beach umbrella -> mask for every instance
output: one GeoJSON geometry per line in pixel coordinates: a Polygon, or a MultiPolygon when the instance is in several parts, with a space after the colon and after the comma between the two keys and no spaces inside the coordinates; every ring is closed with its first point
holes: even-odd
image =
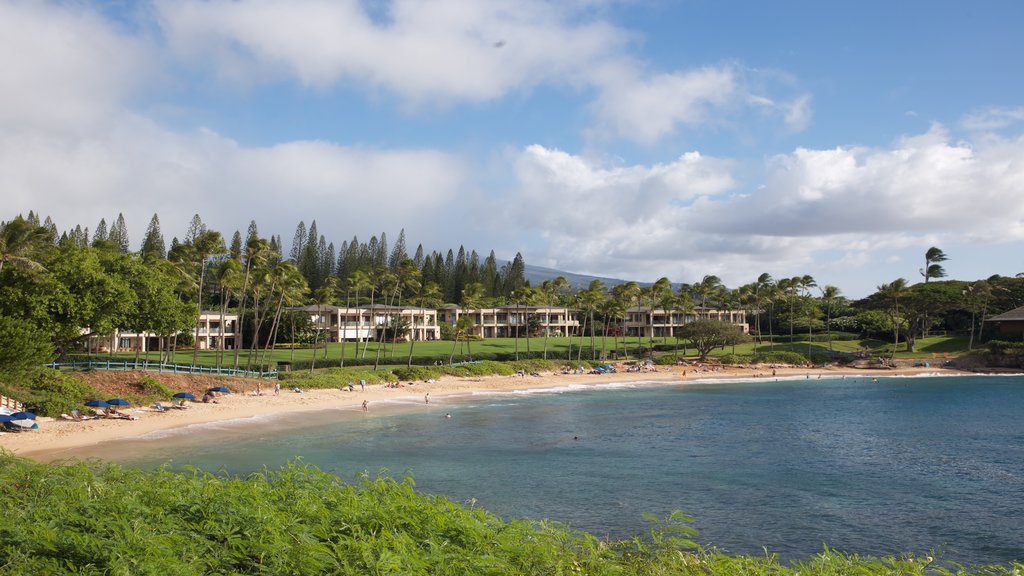
{"type": "Polygon", "coordinates": [[[195,396],[193,394],[186,392],[180,392],[173,395],[174,398],[193,400],[195,400],[195,396]]]}
{"type": "Polygon", "coordinates": [[[222,386],[215,386],[217,387],[212,387],[207,390],[207,392],[229,393],[231,392],[229,388],[222,386]]]}
{"type": "Polygon", "coordinates": [[[36,420],[36,415],[31,412],[17,412],[10,415],[12,420],[36,420]]]}
{"type": "Polygon", "coordinates": [[[85,403],[86,407],[101,408],[109,408],[110,405],[106,402],[102,400],[91,400],[85,403]]]}
{"type": "Polygon", "coordinates": [[[13,422],[14,418],[10,415],[9,415],[4,414],[0,415],[0,423],[13,422]]]}
{"type": "Polygon", "coordinates": [[[129,402],[123,399],[118,398],[114,398],[107,401],[108,404],[112,406],[129,406],[130,404],[129,402]]]}

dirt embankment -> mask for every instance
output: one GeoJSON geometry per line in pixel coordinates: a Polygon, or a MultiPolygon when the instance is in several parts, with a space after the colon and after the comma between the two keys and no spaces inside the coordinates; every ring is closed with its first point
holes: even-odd
{"type": "Polygon", "coordinates": [[[93,385],[103,397],[117,397],[139,395],[141,390],[138,384],[145,376],[157,380],[175,392],[189,392],[199,397],[209,388],[217,386],[225,386],[236,392],[242,393],[256,390],[258,385],[265,390],[273,387],[273,381],[197,374],[181,374],[158,372],[130,371],[121,372],[103,371],[74,372],[72,375],[93,385]]]}

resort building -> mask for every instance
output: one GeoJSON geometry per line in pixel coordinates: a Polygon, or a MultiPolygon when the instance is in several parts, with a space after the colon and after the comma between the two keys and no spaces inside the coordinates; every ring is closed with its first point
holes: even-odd
{"type": "MultiPolygon", "coordinates": [[[[238,338],[237,328],[238,324],[238,315],[234,313],[225,313],[222,319],[220,311],[203,311],[199,317],[199,337],[197,343],[200,350],[218,349],[223,342],[223,349],[233,349],[238,338]]],[[[135,332],[117,329],[112,335],[95,335],[89,338],[86,344],[91,352],[145,352],[159,349],[159,335],[151,332],[135,332]]],[[[194,334],[194,329],[186,332],[194,334]]]]}
{"type": "Polygon", "coordinates": [[[1024,334],[1024,307],[1019,307],[1001,314],[985,319],[984,322],[994,323],[998,326],[998,330],[1001,335],[1019,337],[1024,334]]]}
{"type": "Polygon", "coordinates": [[[308,314],[314,326],[322,332],[327,342],[374,340],[381,338],[380,331],[385,329],[397,318],[403,320],[409,328],[405,338],[419,341],[440,339],[440,328],[438,324],[438,310],[414,307],[376,305],[348,308],[330,305],[294,307],[288,309],[308,314]]]}
{"type": "Polygon", "coordinates": [[[646,337],[675,337],[677,329],[696,320],[706,319],[730,323],[739,326],[745,334],[749,332],[749,327],[747,323],[744,310],[721,310],[698,306],[689,312],[678,310],[653,309],[648,307],[632,307],[627,310],[627,317],[623,325],[624,335],[646,337]]]}
{"type": "Polygon", "coordinates": [[[518,331],[520,336],[526,336],[526,327],[532,321],[542,335],[546,332],[550,336],[564,336],[578,334],[580,326],[578,316],[580,312],[572,308],[557,307],[510,305],[491,308],[464,310],[454,305],[438,309],[438,322],[454,326],[462,316],[468,316],[472,319],[474,335],[482,338],[515,337],[518,331]]]}

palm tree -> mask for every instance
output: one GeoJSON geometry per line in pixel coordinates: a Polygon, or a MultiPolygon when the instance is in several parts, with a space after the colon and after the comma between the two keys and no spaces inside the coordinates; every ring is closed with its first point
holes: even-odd
{"type": "Polygon", "coordinates": [[[545,280],[541,286],[541,291],[546,300],[545,334],[543,356],[545,360],[547,359],[548,343],[548,339],[550,331],[551,314],[550,313],[551,308],[561,292],[569,284],[564,276],[559,276],[552,280],[545,280]]]}
{"type": "MultiPolygon", "coordinates": [[[[360,291],[371,289],[372,281],[368,273],[363,270],[356,270],[350,274],[348,281],[350,288],[355,294],[355,305],[357,310],[359,310],[357,320],[357,335],[361,332],[362,315],[361,306],[359,300],[359,295],[360,291]]],[[[358,348],[359,338],[356,339],[356,353],[358,353],[358,348]]],[[[344,348],[342,351],[342,366],[344,361],[344,348]]]]}
{"type": "MultiPolygon", "coordinates": [[[[440,287],[435,282],[429,281],[424,283],[417,283],[413,290],[411,298],[414,305],[421,308],[435,308],[440,305],[442,300],[440,287]]],[[[412,367],[413,349],[416,339],[414,335],[410,341],[410,348],[407,366],[412,367]]],[[[424,314],[424,326],[426,323],[426,317],[424,314]]]]}
{"type": "Polygon", "coordinates": [[[623,357],[627,356],[625,323],[629,316],[628,310],[634,302],[639,298],[640,290],[638,283],[632,281],[614,286],[612,289],[612,297],[621,302],[626,312],[621,318],[622,322],[621,329],[623,333],[623,357]]]}
{"type": "MultiPolygon", "coordinates": [[[[269,366],[268,353],[276,349],[277,334],[284,305],[297,305],[302,303],[302,299],[308,291],[308,286],[305,278],[299,270],[294,261],[277,262],[270,272],[274,278],[273,284],[277,287],[277,301],[268,339],[265,345],[260,363],[263,366],[269,366]]],[[[316,346],[316,332],[314,332],[314,348],[312,358],[315,364],[316,346]]]]}
{"type": "Polygon", "coordinates": [[[201,323],[203,286],[207,258],[215,254],[226,251],[221,233],[215,231],[207,230],[198,235],[194,240],[192,245],[198,263],[199,275],[197,298],[197,310],[198,314],[196,323],[193,362],[194,367],[197,363],[197,358],[199,346],[199,334],[201,323]]]}
{"type": "Polygon", "coordinates": [[[828,340],[829,351],[833,353],[833,349],[831,335],[831,325],[830,327],[831,317],[832,305],[840,296],[840,288],[831,285],[827,285],[821,289],[822,299],[826,306],[826,328],[828,340]]]}
{"type": "Polygon", "coordinates": [[[693,286],[694,291],[700,299],[700,307],[704,310],[705,318],[711,318],[708,312],[707,303],[708,299],[712,299],[718,297],[725,288],[719,277],[712,275],[705,275],[702,280],[693,286]]]}
{"type": "Polygon", "coordinates": [[[663,311],[670,313],[673,293],[672,289],[671,282],[667,277],[661,277],[650,287],[649,300],[650,308],[648,316],[650,331],[650,347],[653,352],[654,340],[654,309],[656,304],[660,305],[663,311]]]}
{"type": "MultiPolygon", "coordinates": [[[[375,270],[372,275],[367,276],[368,279],[367,286],[370,291],[370,303],[369,307],[370,311],[370,321],[372,324],[373,320],[374,308],[376,291],[383,277],[382,270],[375,270]]],[[[365,358],[369,340],[369,337],[364,339],[364,344],[361,355],[361,358],[365,358]]]]}
{"type": "Polygon", "coordinates": [[[234,364],[233,368],[237,370],[239,362],[239,352],[242,345],[243,327],[246,310],[247,298],[251,273],[254,266],[261,266],[269,258],[270,250],[269,243],[265,239],[255,238],[251,238],[246,246],[245,253],[245,273],[241,293],[241,302],[240,307],[239,322],[237,330],[238,337],[234,347],[234,364]]]}
{"type": "Polygon", "coordinates": [[[925,258],[925,266],[918,271],[924,278],[926,284],[930,278],[938,278],[945,277],[946,273],[943,267],[938,263],[949,259],[942,250],[936,247],[931,247],[926,251],[925,258]]]}
{"type": "Polygon", "coordinates": [[[478,282],[474,282],[465,286],[462,292],[462,303],[463,317],[468,317],[468,323],[464,323],[467,328],[466,334],[467,338],[466,343],[468,353],[471,359],[472,355],[470,340],[471,332],[475,324],[471,316],[466,315],[469,310],[477,310],[482,308],[484,299],[485,290],[483,284],[478,282]]]}
{"type": "Polygon", "coordinates": [[[35,225],[19,216],[8,222],[0,224],[0,274],[5,264],[9,263],[13,265],[35,270],[44,270],[43,266],[36,260],[36,254],[45,246],[50,244],[48,230],[44,227],[35,225]]]}
{"type": "Polygon", "coordinates": [[[899,339],[900,326],[902,322],[899,316],[899,299],[907,294],[909,290],[905,279],[899,278],[890,283],[878,286],[878,292],[885,298],[891,299],[893,305],[889,310],[890,317],[893,325],[894,335],[894,343],[890,359],[894,358],[899,339]]]}
{"type": "MultiPolygon", "coordinates": [[[[605,297],[603,281],[596,279],[591,281],[587,289],[582,291],[577,294],[577,301],[580,307],[584,311],[585,323],[581,333],[586,334],[586,326],[589,324],[591,328],[591,358],[593,359],[596,355],[596,347],[593,326],[594,312],[605,297]]],[[[577,361],[581,360],[582,354],[582,344],[577,353],[577,361]]]]}
{"type": "MultiPolygon", "coordinates": [[[[330,277],[322,286],[313,291],[313,300],[317,307],[317,325],[315,326],[313,348],[312,359],[309,372],[313,372],[315,365],[317,344],[319,335],[322,330],[323,322],[323,318],[322,309],[325,304],[329,304],[334,297],[337,287],[337,281],[336,277],[330,277]]],[[[327,346],[325,341],[325,357],[326,359],[327,346]]]]}
{"type": "Polygon", "coordinates": [[[969,285],[963,290],[963,294],[966,298],[968,306],[972,313],[970,335],[968,350],[972,350],[975,338],[976,315],[980,311],[983,322],[987,308],[988,300],[992,293],[992,285],[985,281],[979,281],[969,285]]]}
{"type": "Polygon", "coordinates": [[[229,302],[232,296],[232,291],[240,287],[241,273],[241,265],[237,260],[228,259],[221,262],[215,270],[215,278],[221,297],[220,315],[216,365],[217,369],[221,368],[224,348],[224,332],[225,318],[229,302]]]}

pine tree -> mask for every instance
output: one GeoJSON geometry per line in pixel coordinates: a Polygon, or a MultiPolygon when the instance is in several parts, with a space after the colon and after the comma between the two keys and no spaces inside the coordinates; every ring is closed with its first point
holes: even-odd
{"type": "Polygon", "coordinates": [[[248,246],[253,242],[259,240],[259,237],[257,225],[255,221],[251,219],[248,229],[246,237],[246,245],[248,246]]]}
{"type": "Polygon", "coordinates": [[[140,253],[144,259],[148,257],[154,257],[165,260],[167,252],[165,246],[164,239],[160,229],[160,222],[157,214],[154,214],[150,222],[144,237],[140,251],[140,253]]]}
{"type": "Polygon", "coordinates": [[[417,247],[414,258],[414,262],[416,263],[417,267],[422,268],[424,264],[425,260],[424,255],[424,250],[422,244],[419,244],[417,247]]]}
{"type": "Polygon", "coordinates": [[[186,234],[184,239],[184,243],[189,244],[193,244],[196,238],[205,232],[207,228],[203,222],[199,214],[195,214],[191,220],[186,234]]]}
{"type": "Polygon", "coordinates": [[[294,235],[290,253],[289,254],[290,259],[298,263],[307,242],[307,230],[304,221],[300,221],[296,228],[294,235]]]}
{"type": "Polygon", "coordinates": [[[42,226],[47,229],[49,234],[49,238],[51,243],[56,244],[58,240],[58,232],[57,228],[55,224],[49,216],[47,216],[42,226]]]}
{"type": "Polygon", "coordinates": [[[28,216],[25,220],[34,227],[39,227],[40,223],[39,216],[30,210],[28,216]]]}
{"type": "Polygon", "coordinates": [[[108,238],[108,229],[106,224],[105,219],[101,218],[101,219],[97,226],[93,235],[93,241],[94,245],[102,242],[106,242],[108,238]]]}
{"type": "Polygon", "coordinates": [[[241,261],[242,245],[242,240],[240,231],[236,230],[233,235],[229,251],[231,259],[238,261],[241,261]]]}
{"type": "Polygon", "coordinates": [[[493,249],[485,260],[481,282],[484,286],[486,296],[493,298],[498,295],[499,285],[499,272],[496,257],[493,249]]]}
{"type": "Polygon", "coordinates": [[[119,249],[123,253],[129,252],[129,238],[126,223],[123,214],[119,213],[114,225],[110,226],[110,231],[107,239],[119,249]]]}
{"type": "Polygon", "coordinates": [[[408,259],[406,244],[405,230],[403,228],[400,232],[397,242],[391,252],[388,262],[389,270],[396,271],[400,263],[408,259]]]}

